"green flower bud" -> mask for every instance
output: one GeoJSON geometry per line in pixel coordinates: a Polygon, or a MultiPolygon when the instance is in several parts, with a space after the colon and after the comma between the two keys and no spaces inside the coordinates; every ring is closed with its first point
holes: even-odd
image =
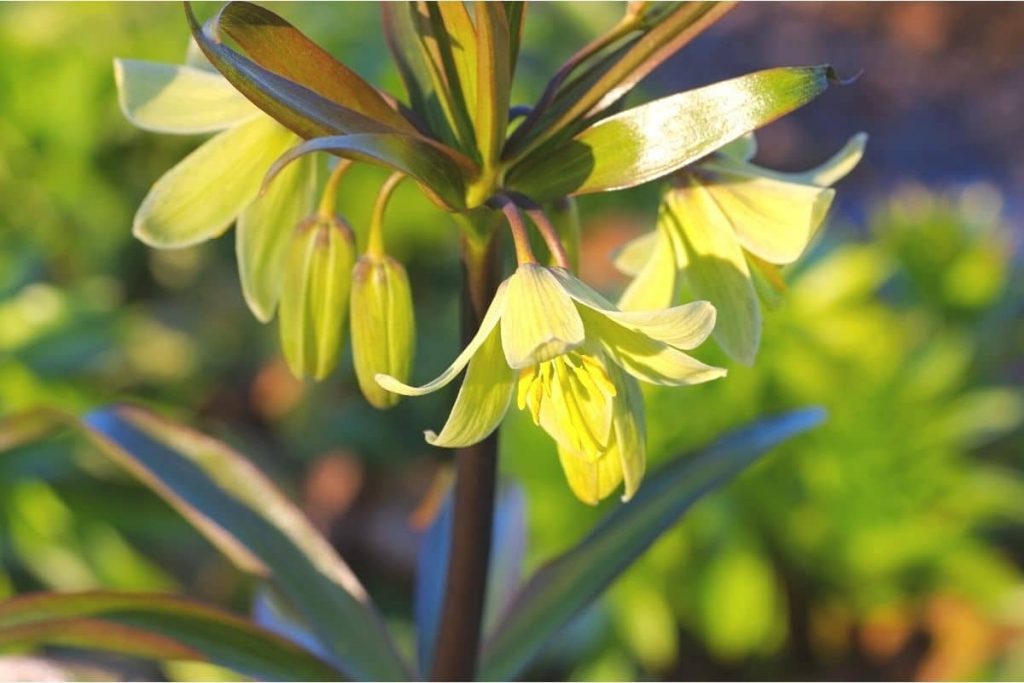
{"type": "Polygon", "coordinates": [[[383,373],[407,382],[411,369],[415,345],[415,322],[409,281],[404,267],[390,256],[367,253],[360,257],[354,269],[351,297],[351,318],[353,359],[359,385],[368,402],[382,410],[396,405],[400,397],[383,389],[376,381],[376,374],[383,373]]]}
{"type": "Polygon", "coordinates": [[[354,243],[351,229],[342,219],[316,216],[303,221],[296,229],[286,258],[279,309],[281,343],[287,363],[297,377],[310,376],[317,380],[325,378],[336,365],[343,340],[343,330],[348,304],[354,255],[354,243]]]}

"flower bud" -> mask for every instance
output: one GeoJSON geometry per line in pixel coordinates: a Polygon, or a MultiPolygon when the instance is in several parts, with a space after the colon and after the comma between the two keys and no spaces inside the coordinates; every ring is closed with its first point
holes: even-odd
{"type": "Polygon", "coordinates": [[[351,297],[351,311],[352,345],[354,365],[360,389],[369,403],[380,409],[392,407],[398,402],[399,396],[382,388],[375,380],[377,373],[387,374],[403,382],[408,380],[412,364],[415,341],[415,322],[409,281],[404,267],[390,256],[367,254],[360,257],[354,269],[351,297]]]}
{"type": "Polygon", "coordinates": [[[354,252],[352,231],[341,218],[317,216],[303,221],[296,229],[286,258],[280,303],[280,334],[284,356],[293,373],[298,377],[310,376],[317,380],[325,378],[335,367],[343,340],[343,328],[348,307],[354,252]]]}

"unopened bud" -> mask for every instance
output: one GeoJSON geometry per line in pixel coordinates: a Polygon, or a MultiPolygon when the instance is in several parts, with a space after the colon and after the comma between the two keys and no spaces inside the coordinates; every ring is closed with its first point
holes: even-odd
{"type": "Polygon", "coordinates": [[[352,231],[342,219],[317,216],[303,221],[296,229],[286,259],[280,303],[280,333],[283,352],[289,367],[297,377],[312,377],[317,380],[325,378],[336,366],[343,340],[343,331],[348,305],[354,254],[352,231]]]}
{"type": "Polygon", "coordinates": [[[360,389],[369,403],[380,409],[392,407],[398,402],[399,396],[383,389],[374,378],[379,373],[390,375],[403,382],[408,380],[412,365],[415,342],[415,322],[409,281],[404,267],[390,256],[368,254],[361,256],[354,269],[351,297],[351,311],[352,345],[354,365],[360,389]]]}

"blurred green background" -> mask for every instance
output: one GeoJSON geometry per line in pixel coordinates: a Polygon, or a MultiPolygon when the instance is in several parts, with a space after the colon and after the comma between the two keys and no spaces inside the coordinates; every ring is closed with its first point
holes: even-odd
{"type": "MultiPolygon", "coordinates": [[[[871,134],[866,160],[843,184],[825,236],[790,274],[790,292],[767,318],[763,348],[755,368],[733,366],[709,344],[701,358],[729,366],[729,379],[686,390],[649,392],[650,456],[654,463],[764,414],[807,405],[826,406],[828,424],[773,453],[733,485],[702,503],[597,605],[567,630],[529,675],[542,679],[901,679],[1024,678],[1024,433],[1024,349],[1022,240],[1024,11],[1012,5],[808,5],[743,5],[652,76],[637,100],[770,66],[831,61],[845,74],[866,71],[856,86],[836,90],[760,134],[761,162],[786,170],[821,161],[858,129],[871,134]]],[[[276,327],[260,325],[246,310],[237,282],[232,234],[193,249],[155,252],[130,237],[131,216],[153,181],[198,143],[196,138],[151,135],[131,128],[118,111],[111,65],[113,56],[181,62],[188,35],[177,4],[38,4],[0,6],[0,415],[44,403],[78,412],[117,401],[141,402],[234,444],[282,483],[352,564],[400,632],[408,633],[420,507],[449,457],[424,445],[421,430],[441,424],[452,395],[405,401],[389,413],[376,413],[359,397],[349,360],[323,385],[293,381],[277,352],[276,327]]],[[[0,456],[0,597],[33,590],[109,587],[179,591],[245,611],[253,588],[168,508],[74,439],[62,438],[0,456]]],[[[421,331],[415,378],[431,376],[455,354],[458,276],[454,227],[408,185],[388,213],[389,246],[410,268],[421,331]]],[[[573,543],[614,501],[592,511],[567,491],[550,441],[516,413],[504,433],[503,470],[525,487],[529,509],[527,567],[573,543]]],[[[619,3],[531,6],[517,79],[516,101],[532,101],[562,59],[617,17],[619,3]]],[[[370,80],[399,93],[371,4],[292,4],[275,8],[370,80]]],[[[585,279],[612,294],[625,283],[610,267],[609,253],[654,221],[657,187],[583,199],[585,279]]],[[[360,168],[347,180],[340,206],[358,232],[365,230],[381,172],[360,168]]],[[[203,671],[179,667],[165,673],[178,678],[202,677],[203,671]]],[[[162,675],[142,666],[117,662],[127,672],[162,675]]]]}

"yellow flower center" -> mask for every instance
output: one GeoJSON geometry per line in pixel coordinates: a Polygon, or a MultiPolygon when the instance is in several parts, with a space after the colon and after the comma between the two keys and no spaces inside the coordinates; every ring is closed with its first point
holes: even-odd
{"type": "Polygon", "coordinates": [[[528,408],[534,422],[541,427],[564,448],[585,457],[597,459],[609,449],[612,436],[613,401],[617,392],[601,359],[578,351],[571,351],[523,370],[519,378],[517,404],[520,409],[528,408]]]}

